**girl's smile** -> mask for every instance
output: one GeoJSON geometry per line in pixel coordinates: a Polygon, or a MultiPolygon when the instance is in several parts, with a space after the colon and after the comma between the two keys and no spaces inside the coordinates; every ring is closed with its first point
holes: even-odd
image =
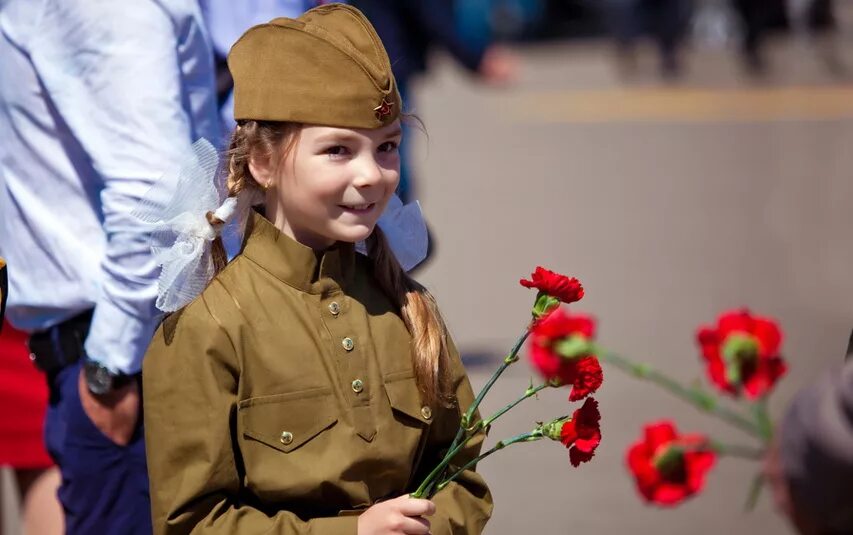
{"type": "Polygon", "coordinates": [[[318,250],[326,248],[339,241],[354,243],[364,240],[372,233],[375,225],[399,182],[399,145],[403,134],[398,120],[384,127],[376,129],[356,129],[319,126],[302,126],[296,139],[279,164],[274,158],[253,158],[252,173],[259,183],[270,185],[267,195],[267,214],[281,231],[308,246],[318,250]]]}

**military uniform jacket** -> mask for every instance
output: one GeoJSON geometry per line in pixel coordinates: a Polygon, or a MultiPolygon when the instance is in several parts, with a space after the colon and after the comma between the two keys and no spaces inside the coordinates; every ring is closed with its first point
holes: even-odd
{"type": "MultiPolygon", "coordinates": [[[[416,385],[411,361],[410,336],[401,317],[373,279],[370,260],[354,252],[352,245],[338,245],[320,255],[281,233],[264,218],[256,214],[243,251],[212,282],[201,296],[182,310],[168,317],[157,331],[143,363],[145,433],[155,534],[217,533],[228,534],[356,534],[358,514],[372,504],[413,491],[454,438],[461,414],[474,398],[456,350],[452,349],[452,376],[457,402],[453,407],[424,406],[416,385]]],[[[491,496],[482,478],[472,470],[434,496],[438,512],[430,518],[433,534],[480,534],[492,511],[491,496]]],[[[478,454],[481,443],[473,441],[454,464],[461,465],[478,454]]]]}

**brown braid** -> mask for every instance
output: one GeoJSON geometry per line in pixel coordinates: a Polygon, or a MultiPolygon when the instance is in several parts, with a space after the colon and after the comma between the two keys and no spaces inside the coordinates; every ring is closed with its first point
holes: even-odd
{"type": "Polygon", "coordinates": [[[416,380],[428,405],[447,404],[450,400],[450,391],[449,356],[446,327],[433,297],[426,289],[408,276],[398,263],[381,229],[377,226],[368,240],[368,252],[374,266],[374,275],[384,291],[400,310],[403,319],[412,337],[413,359],[416,380]]]}
{"type": "MultiPolygon", "coordinates": [[[[236,197],[242,193],[253,191],[259,193],[264,190],[251,174],[249,164],[252,155],[259,153],[275,162],[280,162],[291,148],[296,139],[296,134],[301,125],[294,123],[255,121],[251,120],[241,123],[233,132],[227,153],[227,171],[226,185],[229,197],[236,197]],[[286,139],[291,139],[278,158],[274,158],[285,144],[286,139]]],[[[217,236],[212,243],[212,254],[216,273],[222,270],[227,263],[227,256],[221,236],[217,236]]],[[[207,213],[208,221],[215,227],[224,223],[214,217],[212,213],[207,213]]]]}

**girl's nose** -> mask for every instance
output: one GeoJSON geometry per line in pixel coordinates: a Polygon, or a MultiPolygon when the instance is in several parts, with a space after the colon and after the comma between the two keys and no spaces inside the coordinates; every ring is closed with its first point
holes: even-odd
{"type": "Polygon", "coordinates": [[[356,177],[354,181],[354,186],[361,188],[373,186],[380,182],[382,178],[382,169],[376,160],[371,156],[365,156],[359,163],[356,177]]]}

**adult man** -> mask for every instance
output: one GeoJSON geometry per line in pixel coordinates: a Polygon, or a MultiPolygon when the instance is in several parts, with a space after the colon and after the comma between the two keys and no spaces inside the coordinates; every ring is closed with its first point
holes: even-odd
{"type": "Polygon", "coordinates": [[[146,237],[130,213],[155,179],[179,164],[195,138],[204,137],[219,143],[210,45],[196,0],[5,0],[0,3],[0,155],[0,253],[10,262],[10,297],[7,314],[13,325],[33,333],[29,343],[37,365],[48,373],[52,393],[45,431],[48,448],[62,470],[63,482],[59,495],[65,509],[67,533],[151,533],[138,374],[157,316],[153,307],[157,273],[146,237]]]}

